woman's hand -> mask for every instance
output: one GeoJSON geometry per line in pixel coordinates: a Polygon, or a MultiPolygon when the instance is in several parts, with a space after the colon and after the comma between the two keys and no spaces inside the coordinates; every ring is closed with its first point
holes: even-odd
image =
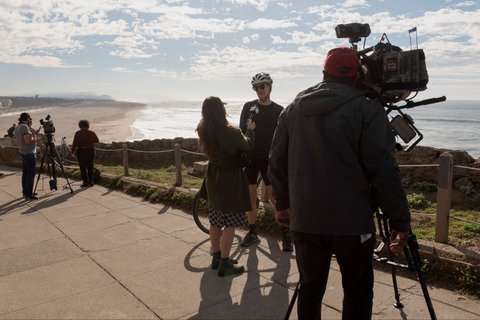
{"type": "Polygon", "coordinates": [[[254,124],[256,123],[251,120],[249,118],[247,121],[247,130],[251,129],[249,130],[251,130],[255,129],[256,125],[254,124]]]}

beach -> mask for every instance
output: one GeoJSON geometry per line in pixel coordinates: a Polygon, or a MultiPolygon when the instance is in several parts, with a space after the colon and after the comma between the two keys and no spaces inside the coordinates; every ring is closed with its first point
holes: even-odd
{"type": "MultiPolygon", "coordinates": [[[[105,143],[126,141],[132,134],[131,126],[136,119],[139,113],[145,107],[141,103],[113,101],[93,101],[66,106],[60,106],[28,110],[33,120],[33,128],[38,129],[41,125],[39,121],[50,115],[55,127],[55,143],[60,144],[61,138],[66,137],[67,143],[72,144],[75,131],[79,130],[78,125],[79,120],[86,119],[90,122],[90,129],[95,131],[100,141],[105,143]]],[[[0,129],[5,135],[9,127],[14,123],[18,123],[19,116],[22,111],[17,113],[0,116],[0,129]]]]}

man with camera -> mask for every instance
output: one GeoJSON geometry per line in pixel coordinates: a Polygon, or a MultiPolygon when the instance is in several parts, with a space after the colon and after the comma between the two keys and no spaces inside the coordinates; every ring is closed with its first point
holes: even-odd
{"type": "Polygon", "coordinates": [[[15,129],[14,133],[13,144],[19,146],[19,153],[21,154],[23,167],[22,174],[22,193],[26,200],[34,200],[38,199],[33,192],[33,187],[35,174],[36,158],[36,145],[37,137],[34,129],[31,127],[32,123],[32,119],[28,113],[24,112],[20,116],[18,120],[19,122],[15,129]]]}
{"type": "Polygon", "coordinates": [[[371,319],[373,291],[373,273],[372,258],[375,239],[374,209],[377,204],[388,217],[392,235],[390,251],[401,251],[407,241],[410,227],[410,215],[408,204],[394,156],[395,139],[382,105],[365,97],[364,93],[354,88],[359,78],[360,60],[352,49],[341,47],[329,51],[324,61],[323,82],[298,94],[295,100],[280,115],[270,151],[269,170],[277,212],[277,220],[291,228],[295,242],[297,263],[300,274],[300,281],[297,310],[299,319],[321,319],[321,304],[326,287],[332,254],[334,254],[341,270],[344,295],[342,319],[371,319]]]}

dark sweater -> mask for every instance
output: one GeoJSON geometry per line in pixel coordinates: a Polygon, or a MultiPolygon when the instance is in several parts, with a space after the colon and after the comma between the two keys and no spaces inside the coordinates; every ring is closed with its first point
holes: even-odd
{"type": "Polygon", "coordinates": [[[84,129],[79,130],[75,133],[74,138],[72,145],[72,152],[74,152],[75,153],[78,149],[93,148],[95,143],[99,142],[99,140],[96,134],[92,131],[84,128],[84,129]]]}
{"type": "Polygon", "coordinates": [[[273,137],[277,124],[278,118],[283,108],[283,107],[273,102],[269,105],[261,105],[255,100],[245,103],[245,104],[242,110],[240,118],[240,127],[243,133],[246,133],[247,121],[251,116],[256,126],[254,130],[255,132],[255,142],[253,147],[248,154],[250,158],[255,159],[268,160],[268,156],[273,137]]]}

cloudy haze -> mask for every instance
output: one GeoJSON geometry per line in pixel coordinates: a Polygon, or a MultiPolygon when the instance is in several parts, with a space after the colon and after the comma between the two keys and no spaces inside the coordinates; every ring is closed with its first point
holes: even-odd
{"type": "Polygon", "coordinates": [[[422,94],[426,97],[444,95],[451,99],[480,99],[480,6],[478,1],[400,1],[388,0],[378,1],[360,0],[336,1],[234,0],[214,1],[156,0],[0,0],[0,36],[2,43],[0,50],[0,95],[43,95],[62,92],[87,92],[110,95],[117,99],[148,102],[169,99],[201,99],[210,94],[226,98],[248,98],[253,95],[249,83],[253,74],[262,71],[269,72],[274,79],[273,98],[288,100],[305,87],[318,82],[321,77],[323,57],[330,48],[340,45],[349,45],[347,39],[336,39],[334,29],[337,24],[354,22],[369,23],[372,31],[366,42],[367,46],[376,44],[384,31],[391,42],[405,50],[410,48],[409,29],[417,26],[419,47],[425,50],[430,78],[429,89],[422,94]]]}

